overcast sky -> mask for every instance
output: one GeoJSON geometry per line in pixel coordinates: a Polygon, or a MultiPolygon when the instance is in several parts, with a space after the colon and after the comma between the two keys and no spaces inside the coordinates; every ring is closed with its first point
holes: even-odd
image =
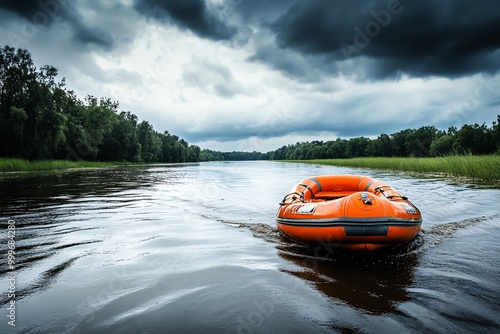
{"type": "Polygon", "coordinates": [[[2,0],[0,4],[0,44],[29,49],[38,68],[47,64],[58,68],[60,78],[83,99],[87,94],[119,100],[121,110],[129,110],[161,132],[167,130],[200,147],[224,151],[269,151],[298,141],[327,140],[364,136],[370,137],[431,124],[441,129],[475,123],[491,125],[500,111],[500,3],[496,0],[382,0],[271,0],[38,0],[28,1],[2,0]]]}

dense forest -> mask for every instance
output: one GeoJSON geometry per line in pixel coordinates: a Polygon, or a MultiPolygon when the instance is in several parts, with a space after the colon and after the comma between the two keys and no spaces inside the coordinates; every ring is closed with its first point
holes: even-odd
{"type": "Polygon", "coordinates": [[[264,153],[255,151],[251,152],[237,151],[227,152],[223,152],[205,149],[201,151],[200,157],[200,161],[236,161],[259,160],[269,160],[270,153],[264,153]]]}
{"type": "Polygon", "coordinates": [[[282,147],[276,150],[265,153],[255,152],[222,152],[203,150],[204,160],[299,160],[322,159],[341,159],[363,157],[434,157],[454,154],[463,155],[477,155],[500,154],[500,114],[497,119],[489,128],[486,124],[465,124],[459,129],[450,126],[446,131],[440,130],[433,126],[423,126],[417,129],[407,129],[391,134],[381,134],[375,139],[360,137],[346,139],[338,138],[333,141],[324,141],[300,142],[282,147]]]}
{"type": "Polygon", "coordinates": [[[64,79],[56,83],[57,69],[51,66],[36,68],[28,51],[6,46],[0,49],[0,143],[0,157],[9,158],[19,158],[31,160],[58,159],[109,161],[154,162],[184,162],[199,161],[201,151],[198,146],[192,146],[182,139],[167,132],[159,133],[146,121],[139,122],[137,116],[129,111],[119,111],[119,104],[107,98],[86,97],[83,101],[76,97],[74,92],[66,88],[64,79]]]}
{"type": "Polygon", "coordinates": [[[89,95],[83,101],[76,97],[74,92],[66,88],[64,79],[56,83],[57,69],[47,65],[37,69],[28,50],[6,46],[0,49],[0,147],[0,158],[19,158],[31,160],[58,159],[101,161],[160,162],[179,162],[253,160],[339,159],[361,157],[427,157],[454,154],[500,154],[500,114],[490,127],[485,124],[465,124],[459,129],[451,127],[446,131],[430,126],[423,126],[417,129],[407,129],[391,134],[381,134],[375,139],[361,137],[331,141],[298,142],[266,153],[256,152],[221,152],[199,148],[168,132],[158,133],[146,120],[139,122],[137,116],[129,111],[119,111],[119,103],[106,98],[97,98],[89,95]]]}
{"type": "Polygon", "coordinates": [[[338,159],[362,157],[431,157],[455,154],[470,154],[475,155],[500,154],[500,114],[490,128],[485,124],[465,124],[459,129],[450,126],[447,131],[439,130],[433,126],[423,126],[417,129],[407,129],[391,134],[380,134],[377,138],[373,139],[362,137],[347,139],[338,138],[334,141],[324,141],[302,142],[282,147],[269,153],[269,159],[276,160],[338,159]]]}

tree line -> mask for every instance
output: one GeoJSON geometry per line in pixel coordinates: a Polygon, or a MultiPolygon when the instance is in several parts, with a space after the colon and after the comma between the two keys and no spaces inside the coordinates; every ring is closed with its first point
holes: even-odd
{"type": "Polygon", "coordinates": [[[217,151],[206,149],[201,151],[200,157],[200,161],[239,161],[262,160],[269,160],[269,153],[264,153],[255,151],[251,152],[237,151],[225,152],[217,151]]]}
{"type": "Polygon", "coordinates": [[[342,159],[362,157],[432,157],[456,154],[461,155],[477,155],[500,154],[500,114],[490,128],[485,124],[465,124],[459,129],[450,126],[447,131],[440,130],[433,126],[423,126],[417,129],[407,129],[391,134],[381,134],[375,139],[360,137],[346,139],[338,138],[332,141],[323,141],[317,140],[310,142],[300,142],[283,146],[276,150],[265,153],[257,152],[221,152],[209,150],[203,150],[201,154],[201,161],[248,160],[299,160],[322,159],[342,159]]]}
{"type": "Polygon", "coordinates": [[[459,129],[452,127],[445,131],[432,126],[423,126],[417,129],[407,129],[391,134],[381,134],[375,139],[360,137],[327,141],[298,142],[266,153],[258,152],[221,152],[207,149],[203,150],[166,131],[162,133],[155,131],[148,121],[139,122],[138,117],[129,111],[119,111],[119,103],[106,98],[98,98],[88,95],[81,101],[73,91],[66,88],[64,79],[56,82],[57,68],[46,65],[37,70],[28,51],[7,46],[0,49],[0,143],[0,157],[34,160],[60,159],[107,161],[154,162],[190,162],[205,161],[337,159],[361,157],[428,157],[455,154],[500,154],[500,114],[490,127],[485,124],[465,124],[459,129]]]}
{"type": "Polygon", "coordinates": [[[423,126],[417,129],[407,129],[391,134],[381,134],[375,139],[360,137],[345,139],[338,138],[333,141],[325,141],[299,142],[294,145],[287,145],[269,153],[269,160],[297,160],[320,159],[340,159],[362,157],[428,157],[443,156],[453,154],[471,154],[475,155],[500,154],[500,114],[497,119],[490,128],[485,124],[465,124],[459,129],[450,126],[447,131],[439,130],[433,126],[423,126]]]}
{"type": "Polygon", "coordinates": [[[138,117],[129,111],[119,111],[119,103],[106,98],[98,98],[89,95],[83,100],[79,99],[72,90],[66,88],[64,79],[56,82],[57,68],[47,65],[37,69],[28,50],[6,46],[0,49],[0,143],[0,157],[11,158],[21,158],[31,160],[60,159],[107,161],[153,162],[195,162],[200,160],[200,148],[187,142],[175,135],[170,134],[166,131],[162,133],[155,131],[147,121],[139,122],[138,117]]]}

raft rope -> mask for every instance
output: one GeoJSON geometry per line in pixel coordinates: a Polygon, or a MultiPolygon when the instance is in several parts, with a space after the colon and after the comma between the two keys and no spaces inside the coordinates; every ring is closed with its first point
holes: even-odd
{"type": "MultiPolygon", "coordinates": [[[[305,184],[300,183],[300,187],[301,186],[305,188],[300,192],[297,191],[287,194],[279,204],[280,206],[286,204],[288,197],[292,196],[292,202],[296,201],[299,198],[301,202],[305,203],[305,193],[308,189],[311,193],[311,198],[315,198],[314,193],[311,187],[305,184]]],[[[373,193],[376,194],[379,192],[386,198],[390,200],[397,197],[403,200],[407,201],[408,199],[407,197],[400,194],[389,185],[386,185],[377,187],[373,190],[373,193]],[[390,189],[398,195],[387,195],[385,191],[390,189]]],[[[318,185],[320,192],[322,189],[322,187],[318,180],[314,178],[309,178],[318,185]]],[[[367,191],[370,186],[376,181],[374,180],[365,187],[364,191],[367,191]]]]}
{"type": "Polygon", "coordinates": [[[404,200],[408,200],[408,198],[407,197],[400,194],[388,185],[384,185],[386,186],[380,186],[375,188],[374,191],[375,195],[377,191],[378,191],[388,199],[392,199],[393,198],[398,197],[404,200]],[[386,195],[385,190],[381,188],[388,188],[393,190],[399,195],[386,195]]]}
{"type": "Polygon", "coordinates": [[[299,198],[300,198],[302,202],[304,202],[303,198],[303,194],[298,192],[295,192],[287,194],[279,204],[279,205],[283,205],[286,204],[285,202],[288,197],[293,195],[297,195],[300,197],[292,197],[292,201],[294,201],[299,198]]]}
{"type": "Polygon", "coordinates": [[[312,189],[312,188],[305,184],[299,184],[299,185],[304,187],[304,188],[301,193],[301,201],[304,202],[304,199],[305,191],[308,190],[311,192],[311,198],[314,198],[314,193],[312,189]]]}
{"type": "MultiPolygon", "coordinates": [[[[305,196],[305,191],[308,190],[311,192],[311,198],[314,198],[314,194],[312,188],[307,185],[303,184],[298,184],[303,187],[305,188],[299,193],[300,192],[295,192],[287,194],[279,204],[282,205],[284,205],[286,200],[289,196],[296,195],[298,195],[301,202],[305,203],[305,199],[304,194],[305,196]]],[[[297,197],[292,197],[292,201],[293,201],[297,200],[297,197]]]]}

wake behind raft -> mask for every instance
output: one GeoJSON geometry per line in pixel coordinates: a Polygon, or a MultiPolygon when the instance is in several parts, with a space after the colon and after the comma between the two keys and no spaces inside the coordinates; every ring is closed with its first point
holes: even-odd
{"type": "Polygon", "coordinates": [[[345,175],[333,175],[329,176],[315,176],[304,180],[293,187],[289,194],[285,196],[277,213],[277,228],[285,235],[291,239],[302,242],[325,243],[352,250],[359,250],[370,251],[400,244],[414,239],[420,231],[422,219],[420,211],[404,196],[385,183],[367,176],[345,175]]]}

